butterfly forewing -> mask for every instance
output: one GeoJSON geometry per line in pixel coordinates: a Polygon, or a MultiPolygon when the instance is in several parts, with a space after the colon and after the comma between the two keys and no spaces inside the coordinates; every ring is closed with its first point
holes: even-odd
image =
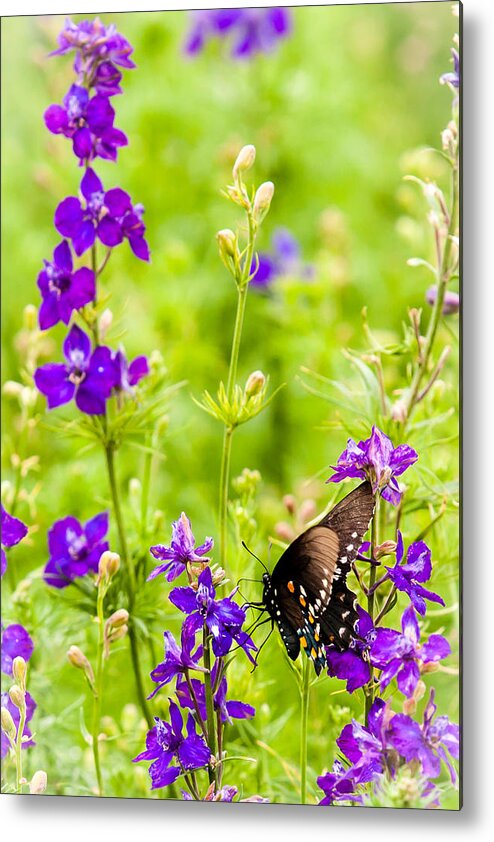
{"type": "Polygon", "coordinates": [[[301,646],[313,662],[318,675],[324,664],[322,645],[331,643],[341,649],[347,648],[353,636],[358,616],[355,609],[356,597],[346,586],[346,577],[367,529],[374,510],[374,500],[370,484],[365,482],[347,496],[315,526],[308,529],[293,542],[282,555],[265,587],[264,602],[272,618],[277,624],[290,657],[296,659],[301,646]]]}

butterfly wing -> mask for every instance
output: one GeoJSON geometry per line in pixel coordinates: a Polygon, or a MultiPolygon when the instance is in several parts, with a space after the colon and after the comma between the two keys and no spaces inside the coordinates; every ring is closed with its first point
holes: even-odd
{"type": "Polygon", "coordinates": [[[347,496],[315,526],[308,529],[291,544],[279,559],[271,577],[271,585],[280,614],[277,622],[289,656],[295,660],[301,646],[314,663],[317,674],[325,663],[321,644],[333,644],[342,650],[347,648],[354,633],[358,617],[355,607],[356,598],[346,585],[346,577],[367,529],[374,510],[374,500],[370,483],[364,482],[347,496]]]}

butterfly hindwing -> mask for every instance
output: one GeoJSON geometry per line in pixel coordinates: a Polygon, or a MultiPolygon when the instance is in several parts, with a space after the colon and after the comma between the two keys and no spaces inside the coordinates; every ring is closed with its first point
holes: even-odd
{"type": "Polygon", "coordinates": [[[346,577],[367,529],[374,510],[374,500],[370,484],[365,482],[347,496],[317,524],[298,536],[281,556],[270,577],[265,577],[264,602],[272,618],[277,624],[290,657],[295,660],[301,647],[312,660],[318,675],[324,663],[321,645],[332,643],[341,650],[347,648],[353,636],[358,618],[356,611],[356,598],[346,585],[346,577]]]}

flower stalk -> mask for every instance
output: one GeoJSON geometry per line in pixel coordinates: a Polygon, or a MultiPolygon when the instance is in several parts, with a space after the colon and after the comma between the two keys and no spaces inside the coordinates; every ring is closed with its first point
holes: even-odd
{"type": "Polygon", "coordinates": [[[149,727],[152,727],[152,717],[147,705],[142,676],[138,642],[132,618],[135,603],[136,591],[136,575],[133,560],[128,550],[126,536],[121,507],[118,484],[116,477],[114,457],[114,447],[108,442],[105,446],[105,453],[108,478],[119,541],[120,551],[125,571],[127,575],[128,599],[130,619],[128,631],[132,665],[135,679],[136,691],[140,707],[149,727]]]}

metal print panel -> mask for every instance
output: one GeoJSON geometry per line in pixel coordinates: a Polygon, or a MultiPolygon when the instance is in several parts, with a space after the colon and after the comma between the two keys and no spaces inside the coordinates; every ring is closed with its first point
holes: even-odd
{"type": "Polygon", "coordinates": [[[3,18],[2,23],[3,100],[2,151],[3,248],[2,717],[2,792],[106,797],[369,807],[460,809],[459,667],[460,629],[459,505],[460,113],[459,4],[423,3],[244,9],[3,18]]]}

